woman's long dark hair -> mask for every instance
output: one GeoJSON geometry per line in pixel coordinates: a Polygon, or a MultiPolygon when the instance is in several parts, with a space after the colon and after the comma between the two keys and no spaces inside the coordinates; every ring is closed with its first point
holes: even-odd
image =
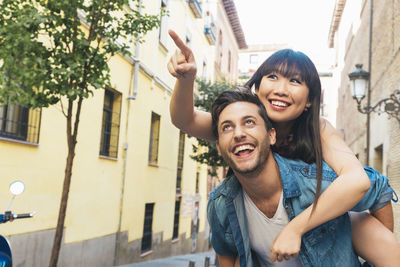
{"type": "Polygon", "coordinates": [[[276,73],[288,78],[299,77],[306,84],[309,89],[309,95],[308,100],[311,104],[310,108],[302,113],[295,121],[292,127],[293,141],[293,146],[288,157],[295,159],[299,159],[308,163],[316,163],[316,177],[317,183],[313,211],[315,208],[320,195],[322,178],[322,148],[320,132],[320,107],[321,85],[318,73],[314,64],[304,53],[288,49],[284,49],[276,52],[269,57],[257,70],[251,78],[245,85],[249,90],[254,86],[256,91],[258,91],[261,81],[264,76],[272,73],[276,73]]]}

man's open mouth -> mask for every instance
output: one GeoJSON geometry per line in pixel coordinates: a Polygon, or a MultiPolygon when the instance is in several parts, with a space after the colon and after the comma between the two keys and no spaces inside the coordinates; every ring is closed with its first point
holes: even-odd
{"type": "Polygon", "coordinates": [[[234,148],[233,153],[237,156],[243,156],[249,154],[253,152],[255,148],[255,146],[251,144],[241,144],[243,145],[239,145],[234,148]]]}

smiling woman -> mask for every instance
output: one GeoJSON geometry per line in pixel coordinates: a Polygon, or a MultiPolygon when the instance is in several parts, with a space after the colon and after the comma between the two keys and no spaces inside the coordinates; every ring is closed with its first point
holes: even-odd
{"type": "MultiPolygon", "coordinates": [[[[305,54],[289,49],[276,51],[263,63],[246,85],[249,92],[252,87],[268,111],[277,133],[277,145],[274,149],[282,156],[302,161],[309,164],[315,164],[316,183],[314,203],[291,219],[276,238],[271,247],[271,260],[282,260],[285,255],[296,255],[300,250],[300,244],[304,244],[303,235],[309,231],[345,213],[361,201],[371,185],[369,178],[358,160],[334,128],[325,120],[320,118],[321,83],[315,65],[305,54]],[[338,176],[321,195],[322,167],[322,158],[335,171],[338,176]]],[[[196,66],[193,53],[174,32],[170,31],[170,35],[181,52],[174,53],[168,65],[168,70],[177,79],[170,104],[171,121],[180,129],[195,137],[213,140],[225,134],[218,131],[218,119],[207,112],[195,110],[193,106],[193,88],[196,72],[196,66]]],[[[250,170],[257,165],[257,160],[262,158],[257,156],[259,138],[251,137],[251,128],[247,128],[243,120],[245,112],[238,109],[231,112],[242,118],[233,125],[226,126],[229,131],[240,125],[239,130],[228,138],[230,147],[226,152],[230,161],[242,169],[250,170]],[[246,145],[253,144],[255,148],[242,163],[241,158],[232,153],[236,145],[246,145]],[[241,131],[247,134],[241,136],[241,131]]],[[[370,230],[358,222],[351,227],[361,227],[356,240],[368,240],[368,242],[354,242],[356,251],[367,256],[367,260],[377,263],[379,247],[383,244],[397,248],[398,244],[393,235],[381,224],[376,224],[375,230],[378,235],[370,235],[370,230]],[[391,236],[384,242],[375,238],[380,235],[391,236]],[[375,253],[365,253],[371,249],[371,244],[375,245],[375,253]]],[[[384,205],[370,210],[382,222],[387,221],[383,216],[393,216],[388,213],[378,212],[389,205],[387,197],[391,198],[391,190],[382,195],[383,200],[377,200],[384,205]]],[[[387,258],[387,262],[392,261],[391,266],[397,266],[400,260],[395,256],[387,258]]],[[[220,113],[227,105],[217,101],[217,109],[220,113]]],[[[364,220],[375,220],[370,216],[366,216],[364,220]]],[[[317,267],[322,264],[312,264],[317,267]]]]}

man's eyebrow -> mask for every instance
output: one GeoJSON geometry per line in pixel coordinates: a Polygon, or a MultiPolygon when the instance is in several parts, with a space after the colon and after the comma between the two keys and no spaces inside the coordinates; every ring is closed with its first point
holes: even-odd
{"type": "Polygon", "coordinates": [[[257,116],[251,115],[245,115],[247,116],[243,116],[242,119],[243,120],[250,118],[258,119],[255,117],[257,116]]]}
{"type": "Polygon", "coordinates": [[[222,125],[227,123],[231,123],[233,121],[229,120],[225,120],[221,122],[220,121],[220,125],[222,125]]]}

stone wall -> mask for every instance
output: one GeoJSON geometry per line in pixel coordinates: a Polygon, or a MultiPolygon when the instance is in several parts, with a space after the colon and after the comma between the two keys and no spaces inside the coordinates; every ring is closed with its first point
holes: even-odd
{"type": "MultiPolygon", "coordinates": [[[[375,0],[373,7],[372,55],[371,72],[371,106],[381,99],[388,97],[395,90],[400,88],[400,13],[400,0],[375,0]]],[[[346,142],[358,156],[362,163],[366,165],[366,115],[359,113],[356,108],[356,101],[350,96],[348,73],[355,69],[355,64],[362,63],[364,70],[368,70],[368,57],[370,1],[363,1],[363,6],[360,14],[353,14],[354,17],[360,15],[361,23],[357,30],[354,23],[346,37],[346,44],[344,54],[344,63],[341,75],[341,82],[339,90],[339,104],[337,114],[337,128],[342,132],[346,142]]],[[[400,122],[395,119],[389,119],[386,114],[379,115],[371,113],[370,144],[369,152],[370,156],[369,165],[379,170],[388,177],[391,185],[396,191],[400,193],[400,122]]],[[[395,232],[400,241],[400,205],[393,203],[395,218],[395,232]]],[[[362,105],[368,103],[364,98],[362,105]]]]}

